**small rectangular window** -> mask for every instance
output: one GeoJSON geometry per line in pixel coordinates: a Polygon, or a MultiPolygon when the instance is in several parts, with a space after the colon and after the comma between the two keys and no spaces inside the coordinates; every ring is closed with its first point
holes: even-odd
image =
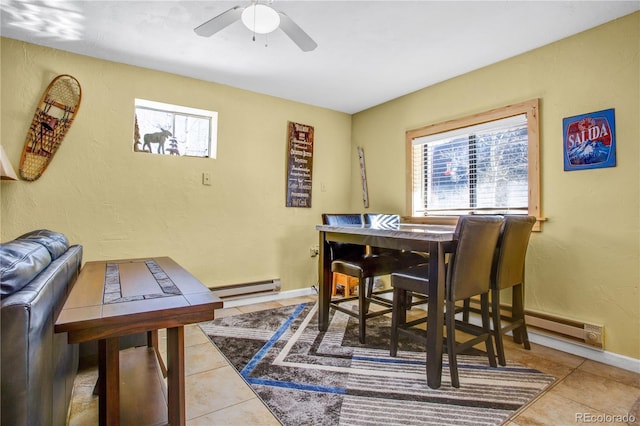
{"type": "Polygon", "coordinates": [[[133,148],[135,152],[143,152],[166,155],[205,157],[215,158],[217,141],[217,112],[210,111],[140,99],[135,99],[135,124],[133,148]]]}

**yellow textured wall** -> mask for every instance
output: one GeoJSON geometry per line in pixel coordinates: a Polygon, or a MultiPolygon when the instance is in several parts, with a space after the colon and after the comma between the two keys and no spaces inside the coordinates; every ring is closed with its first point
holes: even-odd
{"type": "Polygon", "coordinates": [[[2,38],[1,43],[1,142],[17,171],[25,136],[41,93],[56,75],[65,73],[75,76],[82,85],[83,99],[77,118],[45,174],[35,182],[2,182],[1,187],[1,240],[5,241],[33,229],[46,228],[65,233],[73,243],[83,244],[85,251],[84,261],[167,255],[172,257],[210,287],[281,277],[283,290],[308,287],[317,282],[317,260],[309,257],[309,247],[319,244],[315,227],[323,210],[342,210],[349,202],[350,156],[350,133],[351,119],[349,115],[207,82],[96,59],[2,38]],[[217,159],[160,156],[132,152],[134,101],[135,97],[219,112],[217,159]],[[288,120],[315,126],[313,208],[285,208],[285,173],[288,120]],[[212,186],[202,186],[202,172],[211,172],[212,186]]]}
{"type": "Polygon", "coordinates": [[[206,284],[212,286],[280,277],[285,290],[306,287],[317,282],[317,262],[309,257],[309,246],[318,244],[315,228],[323,211],[363,211],[356,146],[365,147],[371,211],[404,212],[404,134],[406,130],[533,98],[541,98],[541,123],[542,212],[548,217],[542,232],[533,236],[527,261],[527,309],[605,325],[606,351],[640,359],[640,111],[640,12],[608,24],[539,49],[425,89],[353,116],[183,77],[85,57],[2,38],[0,72],[1,81],[0,140],[16,169],[31,117],[43,89],[57,74],[68,73],[78,78],[83,87],[83,102],[77,119],[45,175],[38,182],[3,182],[0,186],[0,235],[2,242],[38,227],[58,230],[85,247],[85,260],[162,255],[172,256],[206,284]],[[135,97],[219,111],[218,159],[175,158],[132,153],[133,101],[135,97]],[[615,108],[618,167],[586,171],[563,172],[561,118],[609,108],[615,108]],[[313,209],[285,209],[284,188],[287,120],[315,126],[313,209]],[[201,174],[207,170],[212,176],[213,186],[201,185],[201,174]]]}
{"type": "MultiPolygon", "coordinates": [[[[534,98],[540,98],[542,211],[548,218],[541,232],[533,235],[527,259],[526,308],[560,316],[605,325],[605,350],[640,359],[640,173],[640,13],[636,13],[597,28],[411,94],[355,115],[352,128],[352,153],[357,145],[365,148],[371,210],[405,213],[405,168],[404,135],[407,130],[534,98]],[[567,172],[563,171],[562,118],[610,108],[615,108],[617,143],[617,166],[613,168],[567,172]]],[[[352,171],[352,207],[361,208],[359,178],[354,159],[352,171]]]]}

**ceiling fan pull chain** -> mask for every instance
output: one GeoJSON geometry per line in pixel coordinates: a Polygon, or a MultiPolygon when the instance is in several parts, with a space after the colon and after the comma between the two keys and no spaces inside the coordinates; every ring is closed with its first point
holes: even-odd
{"type": "Polygon", "coordinates": [[[254,1],[253,6],[254,6],[253,13],[253,40],[255,43],[256,25],[256,19],[257,11],[255,8],[256,4],[257,6],[257,1],[254,1]]]}

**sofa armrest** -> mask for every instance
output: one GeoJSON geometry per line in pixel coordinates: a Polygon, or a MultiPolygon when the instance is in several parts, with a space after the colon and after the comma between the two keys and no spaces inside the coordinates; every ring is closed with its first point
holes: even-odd
{"type": "Polygon", "coordinates": [[[9,424],[31,425],[42,424],[64,424],[78,362],[78,345],[67,345],[67,334],[54,334],[54,323],[78,275],[82,260],[82,246],[72,246],[63,254],[20,290],[0,300],[0,376],[1,386],[0,390],[2,425],[9,424]]]}

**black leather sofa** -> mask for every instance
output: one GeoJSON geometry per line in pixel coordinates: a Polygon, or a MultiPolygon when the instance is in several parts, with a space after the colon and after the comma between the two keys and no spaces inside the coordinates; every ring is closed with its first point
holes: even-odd
{"type": "Polygon", "coordinates": [[[65,425],[79,358],[78,345],[68,345],[67,334],[54,333],[54,323],[78,275],[81,266],[83,250],[81,245],[70,246],[65,235],[47,230],[37,230],[0,245],[0,400],[0,425],[65,425]]]}

